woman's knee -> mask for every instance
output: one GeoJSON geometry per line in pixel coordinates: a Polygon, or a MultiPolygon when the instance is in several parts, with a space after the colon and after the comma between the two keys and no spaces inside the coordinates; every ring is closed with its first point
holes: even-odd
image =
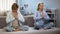
{"type": "Polygon", "coordinates": [[[52,22],[49,23],[51,24],[49,25],[54,26],[54,23],[52,22]]]}
{"type": "Polygon", "coordinates": [[[5,27],[4,30],[8,32],[12,32],[12,29],[14,28],[5,27]]]}

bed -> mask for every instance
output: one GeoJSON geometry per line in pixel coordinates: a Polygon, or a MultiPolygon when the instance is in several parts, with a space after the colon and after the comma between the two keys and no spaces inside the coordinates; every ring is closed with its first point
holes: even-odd
{"type": "MultiPolygon", "coordinates": [[[[55,28],[44,30],[42,29],[38,30],[34,30],[33,27],[30,27],[28,31],[24,31],[12,32],[7,32],[3,30],[5,29],[1,29],[6,26],[5,22],[7,22],[5,20],[6,16],[4,17],[0,17],[0,34],[60,34],[60,28],[55,28]],[[3,25],[2,26],[2,24],[3,24],[3,25]]],[[[30,26],[34,26],[32,25],[34,21],[33,22],[32,17],[31,19],[30,17],[28,22],[25,23],[29,25],[30,26]],[[28,23],[29,21],[32,23],[28,23]],[[32,21],[30,21],[30,20],[31,20],[32,21]]],[[[25,18],[26,20],[27,21],[27,17],[25,18]]]]}
{"type": "Polygon", "coordinates": [[[30,27],[28,31],[24,31],[12,32],[6,32],[2,29],[0,29],[0,34],[60,34],[60,28],[55,28],[44,30],[42,29],[38,30],[34,30],[34,29],[30,27]]]}

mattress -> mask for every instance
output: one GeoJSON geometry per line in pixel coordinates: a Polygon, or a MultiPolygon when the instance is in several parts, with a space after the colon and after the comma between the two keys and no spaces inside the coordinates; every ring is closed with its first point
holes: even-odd
{"type": "Polygon", "coordinates": [[[60,34],[60,28],[56,28],[44,30],[45,29],[35,30],[33,28],[29,28],[29,30],[28,31],[24,31],[12,32],[6,32],[2,29],[0,29],[0,34],[60,34]]]}

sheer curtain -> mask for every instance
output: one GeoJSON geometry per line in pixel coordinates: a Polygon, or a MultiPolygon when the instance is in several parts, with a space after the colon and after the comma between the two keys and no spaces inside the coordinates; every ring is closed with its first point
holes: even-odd
{"type": "Polygon", "coordinates": [[[0,0],[0,10],[3,10],[1,11],[6,10],[11,10],[11,5],[14,3],[16,3],[16,0],[0,0]]]}

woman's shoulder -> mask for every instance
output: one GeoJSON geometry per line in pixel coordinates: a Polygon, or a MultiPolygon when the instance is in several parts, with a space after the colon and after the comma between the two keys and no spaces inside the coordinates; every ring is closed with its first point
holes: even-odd
{"type": "Polygon", "coordinates": [[[46,10],[44,8],[43,12],[46,13],[46,10]]]}
{"type": "Polygon", "coordinates": [[[39,13],[39,11],[35,11],[34,13],[39,13]]]}
{"type": "Polygon", "coordinates": [[[13,13],[11,11],[7,11],[7,15],[9,15],[13,13]]]}

